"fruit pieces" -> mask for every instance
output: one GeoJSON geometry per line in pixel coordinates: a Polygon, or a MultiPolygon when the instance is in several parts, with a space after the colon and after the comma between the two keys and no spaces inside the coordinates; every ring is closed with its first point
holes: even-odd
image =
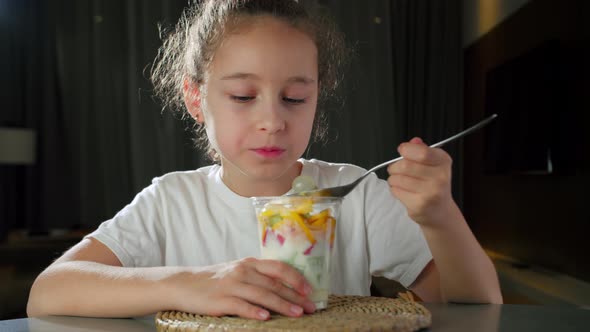
{"type": "Polygon", "coordinates": [[[300,194],[305,192],[308,191],[316,190],[318,188],[317,187],[313,178],[309,176],[305,175],[300,175],[295,178],[292,183],[292,188],[289,192],[289,193],[294,194],[300,194]]]}
{"type": "Polygon", "coordinates": [[[283,204],[283,205],[268,203],[262,210],[259,215],[259,219],[262,224],[262,242],[264,246],[267,240],[268,232],[273,232],[282,246],[284,242],[285,238],[282,234],[286,235],[295,228],[301,230],[311,245],[307,250],[311,250],[316,242],[313,232],[325,232],[329,226],[332,231],[330,238],[330,245],[333,246],[335,224],[336,220],[331,215],[330,209],[325,209],[315,214],[310,214],[313,209],[313,198],[298,198],[289,202],[293,204],[283,204]]]}
{"type": "Polygon", "coordinates": [[[306,223],[300,214],[293,213],[289,213],[288,217],[289,217],[296,221],[297,223],[301,228],[311,244],[315,244],[316,241],[313,235],[307,226],[306,223]]]}

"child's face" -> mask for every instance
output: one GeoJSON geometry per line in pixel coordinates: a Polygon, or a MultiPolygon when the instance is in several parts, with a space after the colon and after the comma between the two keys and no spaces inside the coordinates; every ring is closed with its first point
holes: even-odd
{"type": "Polygon", "coordinates": [[[257,23],[248,25],[237,33],[226,36],[216,52],[208,70],[204,88],[205,94],[202,104],[208,138],[221,157],[224,175],[246,177],[252,180],[262,181],[277,180],[296,165],[296,160],[302,156],[308,144],[313,125],[318,95],[318,73],[317,50],[314,42],[304,33],[278,20],[271,18],[261,18],[257,23]]]}

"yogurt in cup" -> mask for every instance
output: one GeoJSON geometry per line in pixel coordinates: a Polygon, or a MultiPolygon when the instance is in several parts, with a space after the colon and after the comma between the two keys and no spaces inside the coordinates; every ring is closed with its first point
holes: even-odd
{"type": "Polygon", "coordinates": [[[253,197],[252,199],[258,221],[259,237],[261,252],[261,258],[279,260],[287,263],[296,268],[309,282],[313,289],[309,299],[315,303],[317,309],[325,309],[328,304],[328,296],[330,292],[330,272],[331,258],[335,237],[335,229],[340,210],[342,198],[330,197],[280,196],[276,197],[253,197]]]}

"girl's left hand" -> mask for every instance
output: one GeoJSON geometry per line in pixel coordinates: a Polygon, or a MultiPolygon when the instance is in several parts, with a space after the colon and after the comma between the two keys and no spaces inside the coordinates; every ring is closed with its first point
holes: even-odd
{"type": "Polygon", "coordinates": [[[408,210],[410,218],[423,226],[433,226],[442,220],[454,203],[451,192],[451,171],[452,159],[444,150],[427,146],[420,138],[414,138],[408,142],[400,144],[398,151],[404,159],[387,167],[389,175],[388,181],[392,194],[398,198],[408,210]]]}

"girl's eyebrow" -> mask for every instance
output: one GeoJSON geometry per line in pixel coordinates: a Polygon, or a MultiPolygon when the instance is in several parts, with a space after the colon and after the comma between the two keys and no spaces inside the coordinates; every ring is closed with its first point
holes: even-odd
{"type": "Polygon", "coordinates": [[[310,84],[315,82],[315,80],[309,77],[305,76],[293,76],[295,77],[291,77],[286,81],[290,82],[306,84],[310,84]]]}
{"type": "MultiPolygon", "coordinates": [[[[246,79],[260,80],[260,77],[258,75],[251,73],[245,73],[239,72],[237,73],[231,74],[224,76],[219,79],[223,80],[246,79]]],[[[294,76],[287,79],[287,82],[292,82],[296,83],[309,84],[313,83],[316,81],[314,79],[306,76],[294,76]]]]}

